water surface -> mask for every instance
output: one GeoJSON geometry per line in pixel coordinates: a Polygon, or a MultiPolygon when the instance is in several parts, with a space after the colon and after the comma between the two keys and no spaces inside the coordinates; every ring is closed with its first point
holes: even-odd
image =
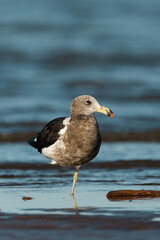
{"type": "Polygon", "coordinates": [[[0,72],[0,98],[1,104],[0,113],[1,117],[0,124],[0,131],[5,132],[35,130],[39,130],[38,123],[47,122],[56,117],[69,115],[70,104],[73,98],[82,94],[90,94],[96,97],[100,103],[112,109],[115,114],[115,120],[108,119],[100,114],[96,114],[101,127],[107,131],[142,131],[159,129],[160,115],[159,107],[160,93],[159,75],[160,71],[160,48],[159,44],[160,40],[159,22],[160,18],[160,4],[158,0],[146,0],[130,2],[124,0],[120,1],[116,0],[82,1],[69,1],[66,5],[66,1],[49,0],[43,1],[12,1],[2,1],[0,11],[0,61],[1,65],[0,72]],[[26,123],[30,123],[30,129],[26,123]]]}
{"type": "MultiPolygon", "coordinates": [[[[75,195],[75,201],[79,208],[91,212],[88,214],[100,214],[104,215],[112,210],[112,214],[116,209],[131,210],[142,210],[147,211],[152,210],[157,211],[159,203],[159,199],[142,200],[134,201],[111,202],[106,197],[107,192],[112,190],[127,189],[143,189],[158,190],[160,185],[159,176],[160,163],[159,154],[160,143],[129,143],[103,143],[98,157],[89,163],[82,166],[79,173],[79,179],[76,186],[75,195]]],[[[0,168],[1,204],[1,211],[7,213],[43,213],[46,211],[60,213],[65,212],[73,208],[73,202],[70,194],[74,169],[70,168],[66,168],[50,165],[48,160],[24,143],[0,144],[0,168]],[[25,202],[21,199],[24,196],[32,197],[33,199],[25,202]]]]}

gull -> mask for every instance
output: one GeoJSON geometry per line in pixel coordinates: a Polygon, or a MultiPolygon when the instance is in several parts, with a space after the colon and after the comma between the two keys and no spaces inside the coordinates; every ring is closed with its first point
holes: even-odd
{"type": "Polygon", "coordinates": [[[82,95],[77,97],[72,101],[70,111],[70,117],[60,117],[55,119],[51,121],[33,138],[28,141],[30,145],[38,150],[42,154],[47,158],[51,160],[51,164],[55,164],[64,167],[69,167],[73,166],[75,168],[75,172],[73,176],[73,184],[72,189],[70,194],[74,195],[75,184],[78,179],[78,173],[81,165],[90,161],[95,158],[99,151],[101,144],[101,138],[97,121],[93,114],[97,112],[104,114],[114,119],[114,113],[108,108],[100,105],[97,100],[93,97],[88,95],[82,95]]]}

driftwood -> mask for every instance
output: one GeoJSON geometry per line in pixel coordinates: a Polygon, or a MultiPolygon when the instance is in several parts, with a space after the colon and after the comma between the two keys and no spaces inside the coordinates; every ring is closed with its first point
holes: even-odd
{"type": "Polygon", "coordinates": [[[160,197],[160,191],[144,190],[119,190],[117,191],[111,191],[107,193],[106,197],[110,200],[131,200],[145,198],[153,198],[160,197]]]}

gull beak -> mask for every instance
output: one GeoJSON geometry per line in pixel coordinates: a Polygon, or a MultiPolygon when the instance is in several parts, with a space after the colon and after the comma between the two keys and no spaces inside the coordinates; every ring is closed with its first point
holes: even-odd
{"type": "Polygon", "coordinates": [[[101,107],[96,109],[96,112],[102,113],[112,118],[114,118],[114,114],[113,113],[110,109],[103,106],[101,106],[101,107]]]}

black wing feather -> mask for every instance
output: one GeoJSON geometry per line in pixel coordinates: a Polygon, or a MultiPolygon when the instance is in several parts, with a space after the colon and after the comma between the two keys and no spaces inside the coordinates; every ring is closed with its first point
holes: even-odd
{"type": "Polygon", "coordinates": [[[59,117],[61,118],[57,118],[49,122],[42,130],[42,131],[37,134],[37,148],[40,153],[44,147],[48,147],[56,142],[59,137],[60,137],[58,133],[60,130],[64,128],[64,126],[63,122],[66,117],[59,117]]]}

